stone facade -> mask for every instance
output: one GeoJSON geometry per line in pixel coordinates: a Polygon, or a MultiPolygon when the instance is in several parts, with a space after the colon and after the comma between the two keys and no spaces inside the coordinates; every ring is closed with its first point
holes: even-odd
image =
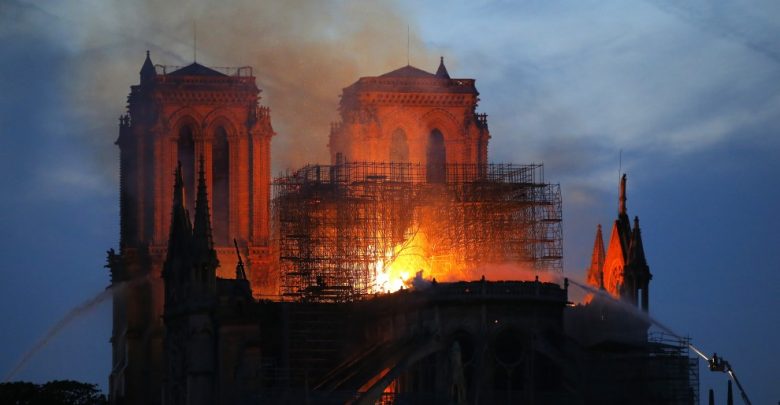
{"type": "Polygon", "coordinates": [[[451,79],[442,60],[436,75],[411,66],[406,66],[376,77],[364,77],[343,90],[340,107],[341,121],[332,125],[329,142],[332,165],[342,161],[367,162],[423,163],[432,171],[438,171],[443,165],[456,163],[487,164],[487,146],[490,138],[486,114],[478,114],[476,110],[479,99],[474,79],[451,79]]]}
{"type": "Polygon", "coordinates": [[[260,91],[250,68],[239,68],[227,75],[196,63],[168,72],[168,68],[154,65],[148,53],[140,73],[140,84],[131,87],[127,114],[120,117],[120,134],[116,143],[120,149],[120,253],[111,253],[110,262],[113,283],[148,278],[149,282],[132,287],[114,302],[113,363],[110,387],[112,397],[151,403],[159,402],[162,371],[163,307],[163,286],[160,278],[170,233],[171,203],[173,199],[173,173],[179,161],[182,168],[183,205],[194,208],[196,190],[196,161],[203,159],[205,184],[211,192],[208,203],[214,226],[214,249],[223,266],[217,270],[220,277],[230,278],[236,263],[235,240],[247,266],[257,296],[276,291],[275,278],[269,275],[271,261],[269,237],[270,163],[270,141],[273,135],[269,108],[258,105],[260,91]]]}
{"type": "MultiPolygon", "coordinates": [[[[577,307],[568,302],[568,282],[466,280],[446,283],[420,279],[409,289],[339,301],[258,299],[258,295],[279,293],[270,272],[268,150],[272,132],[268,110],[258,106],[258,90],[251,74],[228,76],[195,63],[170,73],[158,72],[147,55],[139,85],[132,88],[128,114],[120,119],[121,215],[120,253],[108,252],[114,289],[113,366],[109,382],[111,404],[205,404],[397,403],[689,404],[696,403],[685,344],[648,342],[646,322],[604,300],[577,307]],[[237,252],[228,245],[233,236],[238,240],[237,252]]],[[[442,61],[436,75],[408,66],[375,78],[363,78],[343,91],[341,124],[334,125],[330,140],[332,160],[409,162],[425,164],[429,184],[443,189],[448,180],[445,165],[461,163],[480,166],[487,163],[488,128],[485,116],[476,114],[477,92],[472,79],[451,79],[442,61]]],[[[640,294],[646,310],[649,277],[637,221],[632,230],[625,212],[625,179],[622,184],[620,214],[605,256],[599,233],[590,281],[635,304],[640,294]]]]}

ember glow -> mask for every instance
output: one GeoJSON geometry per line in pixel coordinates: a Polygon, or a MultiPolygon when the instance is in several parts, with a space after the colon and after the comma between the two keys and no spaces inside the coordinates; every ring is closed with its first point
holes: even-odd
{"type": "Polygon", "coordinates": [[[547,282],[559,282],[557,273],[535,268],[533,263],[509,262],[474,265],[465,260],[465,254],[460,249],[450,246],[443,250],[436,239],[427,236],[428,232],[418,229],[404,242],[385,252],[384,256],[376,261],[373,293],[388,293],[415,287],[415,279],[442,282],[473,281],[483,278],[494,281],[521,280],[536,280],[547,282]]]}
{"type": "Polygon", "coordinates": [[[376,274],[374,286],[376,292],[393,292],[410,287],[413,279],[420,272],[421,278],[432,278],[431,258],[428,252],[428,241],[423,232],[418,231],[409,239],[386,252],[383,258],[379,259],[376,264],[376,274]]]}

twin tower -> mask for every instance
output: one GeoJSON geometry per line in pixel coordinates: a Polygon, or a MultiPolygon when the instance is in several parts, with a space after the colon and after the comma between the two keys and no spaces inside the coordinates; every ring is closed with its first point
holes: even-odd
{"type": "MultiPolygon", "coordinates": [[[[246,272],[255,298],[272,298],[278,295],[278,275],[270,237],[270,142],[274,134],[268,108],[260,105],[260,92],[250,67],[232,68],[220,71],[195,63],[179,68],[154,65],[148,53],[140,72],[140,83],[131,87],[126,115],[121,116],[118,144],[120,151],[120,252],[109,251],[109,267],[114,285],[126,282],[124,293],[115,296],[112,340],[113,356],[110,389],[111,402],[138,403],[159,403],[163,378],[164,298],[162,275],[171,228],[171,207],[175,198],[193,215],[201,165],[212,228],[213,245],[219,264],[216,277],[234,279],[237,260],[234,239],[246,265],[246,272]],[[174,188],[174,171],[181,173],[174,188]]],[[[443,182],[447,163],[486,164],[489,135],[486,115],[476,113],[478,94],[473,79],[451,79],[442,60],[435,74],[407,66],[377,77],[365,77],[343,90],[340,109],[341,121],[331,127],[329,146],[333,165],[345,161],[419,162],[425,165],[428,182],[443,182]]]]}

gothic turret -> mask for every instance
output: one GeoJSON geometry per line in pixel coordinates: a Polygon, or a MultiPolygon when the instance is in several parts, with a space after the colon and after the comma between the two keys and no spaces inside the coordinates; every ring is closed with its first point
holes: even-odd
{"type": "Polygon", "coordinates": [[[189,253],[191,248],[192,238],[192,229],[188,213],[184,204],[184,196],[181,165],[179,162],[175,174],[170,233],[169,234],[167,255],[162,274],[165,284],[165,306],[168,308],[175,305],[180,294],[176,292],[183,282],[191,266],[189,253]]]}
{"type": "Polygon", "coordinates": [[[190,223],[188,212],[184,204],[185,199],[183,187],[183,179],[181,165],[177,166],[174,185],[174,198],[169,239],[166,259],[163,270],[166,295],[165,308],[175,308],[184,297],[207,303],[213,296],[215,291],[216,269],[219,265],[212,242],[208,203],[208,197],[204,178],[203,163],[201,158],[200,163],[198,194],[196,201],[194,227],[190,223]]]}
{"type": "Polygon", "coordinates": [[[627,254],[630,241],[631,228],[626,206],[627,196],[626,188],[627,182],[626,174],[624,173],[621,178],[619,188],[619,197],[618,218],[616,222],[619,232],[619,236],[622,246],[624,255],[624,259],[627,259],[627,254]]]}
{"type": "Polygon", "coordinates": [[[634,220],[634,227],[632,233],[630,242],[630,246],[628,258],[628,262],[633,265],[642,266],[647,267],[646,259],[645,257],[641,235],[641,231],[639,227],[639,220],[637,215],[634,220]]]}
{"type": "MultiPolygon", "coordinates": [[[[637,305],[641,299],[641,307],[647,312],[649,301],[648,295],[649,283],[651,277],[645,256],[638,219],[636,217],[632,230],[626,207],[626,174],[621,177],[619,192],[619,198],[618,217],[614,222],[604,262],[603,273],[603,288],[614,296],[637,305]]],[[[589,283],[591,282],[589,273],[589,283]]]]}
{"type": "Polygon", "coordinates": [[[204,160],[201,155],[199,162],[199,169],[197,193],[194,222],[192,249],[192,258],[196,275],[196,279],[203,283],[204,293],[213,293],[215,288],[216,270],[219,264],[213,242],[211,224],[208,201],[208,195],[205,181],[204,164],[204,160]]]}
{"type": "Polygon", "coordinates": [[[448,72],[444,64],[443,60],[443,56],[441,57],[440,58],[440,64],[436,72],[436,76],[440,78],[449,79],[450,79],[449,73],[448,72]]]}
{"type": "Polygon", "coordinates": [[[591,260],[591,264],[587,274],[587,283],[595,288],[604,289],[604,273],[605,253],[601,225],[598,224],[591,260]]]}
{"type": "Polygon", "coordinates": [[[149,82],[153,78],[156,76],[156,71],[154,65],[151,60],[149,51],[147,49],[146,54],[146,58],[144,62],[140,71],[140,80],[141,84],[145,84],[149,82]]]}
{"type": "Polygon", "coordinates": [[[646,259],[640,230],[638,216],[634,220],[634,225],[631,237],[626,268],[626,278],[630,278],[633,283],[630,293],[633,303],[638,303],[641,297],[641,308],[645,311],[649,311],[649,282],[652,278],[646,259]]]}

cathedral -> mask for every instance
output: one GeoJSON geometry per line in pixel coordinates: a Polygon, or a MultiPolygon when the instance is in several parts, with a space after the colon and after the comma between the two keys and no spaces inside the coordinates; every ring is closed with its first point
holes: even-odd
{"type": "Polygon", "coordinates": [[[650,276],[637,217],[631,226],[626,207],[626,176],[620,181],[618,212],[605,253],[600,225],[587,278],[596,293],[583,306],[568,302],[569,281],[562,278],[561,193],[558,185],[545,182],[540,165],[500,165],[488,163],[488,116],[477,111],[479,96],[474,79],[452,78],[442,59],[434,74],[408,65],[378,76],[363,77],[342,90],[339,121],[331,125],[328,141],[331,164],[306,166],[273,180],[270,175],[272,129],[270,109],[260,104],[260,91],[251,67],[216,69],[193,63],[184,67],[155,66],[147,52],[138,84],[131,87],[126,114],[119,119],[120,179],[120,252],[109,251],[108,266],[115,289],[109,395],[111,404],[392,404],[396,403],[691,404],[698,401],[698,379],[684,342],[648,334],[649,324],[612,300],[648,312],[650,276]]]}

